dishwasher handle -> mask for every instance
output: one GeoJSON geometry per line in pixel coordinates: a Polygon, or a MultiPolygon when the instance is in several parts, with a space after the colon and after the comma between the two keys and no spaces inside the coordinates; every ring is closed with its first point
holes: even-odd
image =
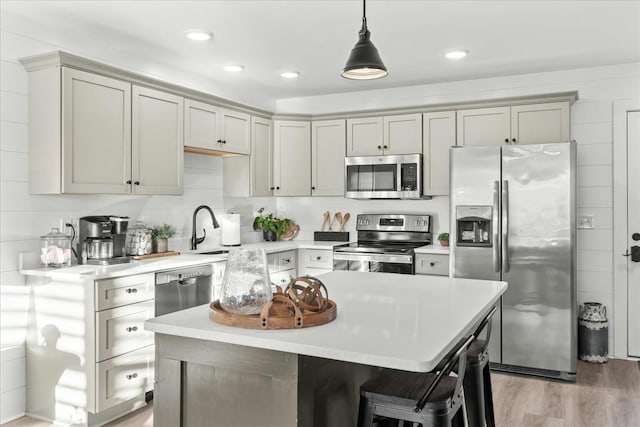
{"type": "Polygon", "coordinates": [[[173,282],[183,282],[190,279],[197,279],[201,277],[209,276],[213,276],[213,266],[208,264],[185,268],[181,268],[159,272],[156,273],[155,278],[155,285],[161,285],[173,282]]]}

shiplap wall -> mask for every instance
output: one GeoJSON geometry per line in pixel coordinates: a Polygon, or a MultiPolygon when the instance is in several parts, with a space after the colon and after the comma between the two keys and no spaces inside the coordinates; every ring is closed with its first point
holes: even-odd
{"type": "MultiPolygon", "coordinates": [[[[59,224],[61,218],[73,218],[93,214],[127,215],[132,218],[145,217],[146,223],[170,222],[179,228],[178,238],[171,242],[177,250],[185,246],[191,230],[191,215],[197,204],[209,204],[217,214],[229,211],[241,213],[243,242],[260,238],[249,228],[256,209],[262,207],[294,219],[302,226],[301,239],[308,239],[321,225],[323,212],[350,212],[353,218],[347,226],[348,231],[355,230],[355,215],[360,212],[422,212],[434,215],[434,232],[446,231],[448,227],[448,197],[440,197],[425,201],[368,201],[346,200],[340,197],[266,198],[224,198],[222,192],[222,161],[217,158],[185,154],[185,193],[181,196],[85,196],[29,195],[27,189],[27,74],[16,58],[63,48],[4,31],[0,34],[0,130],[0,243],[1,373],[2,377],[0,423],[24,414],[24,339],[29,292],[17,270],[18,252],[39,250],[39,237],[59,224]]],[[[578,232],[578,279],[579,301],[597,301],[606,304],[612,319],[612,105],[614,100],[636,98],[640,92],[640,70],[637,64],[625,65],[497,78],[337,95],[277,101],[278,112],[318,114],[339,111],[378,109],[481,100],[575,90],[579,92],[580,99],[572,108],[572,137],[578,141],[578,213],[594,215],[595,229],[578,232]]],[[[198,219],[198,230],[208,226],[208,218],[202,213],[198,219]]],[[[216,245],[218,234],[211,230],[212,238],[207,244],[216,245]]],[[[610,328],[610,342],[614,331],[610,328]]]]}

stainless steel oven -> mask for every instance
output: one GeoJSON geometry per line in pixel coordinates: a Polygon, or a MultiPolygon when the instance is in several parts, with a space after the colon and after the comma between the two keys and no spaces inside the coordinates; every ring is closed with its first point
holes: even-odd
{"type": "Polygon", "coordinates": [[[359,214],[357,218],[356,227],[358,235],[357,242],[334,247],[334,270],[343,270],[415,274],[414,248],[429,244],[432,240],[430,215],[398,214],[359,214]]]}
{"type": "Polygon", "coordinates": [[[210,303],[213,299],[213,268],[211,264],[206,264],[158,272],[155,276],[155,315],[158,316],[200,305],[210,303]]]}

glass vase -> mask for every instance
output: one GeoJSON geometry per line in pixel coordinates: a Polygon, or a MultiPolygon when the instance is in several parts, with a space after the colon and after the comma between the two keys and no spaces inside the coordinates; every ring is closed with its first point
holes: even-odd
{"type": "Polygon", "coordinates": [[[234,248],[229,251],[221,292],[220,304],[223,309],[236,314],[250,315],[260,313],[262,306],[272,299],[272,291],[268,268],[266,252],[262,249],[256,249],[234,248]]]}

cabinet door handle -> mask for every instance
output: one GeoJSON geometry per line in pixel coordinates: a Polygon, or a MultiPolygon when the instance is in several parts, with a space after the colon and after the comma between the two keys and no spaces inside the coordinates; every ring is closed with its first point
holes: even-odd
{"type": "Polygon", "coordinates": [[[512,138],[512,143],[517,143],[517,142],[516,138],[512,138]]]}
{"type": "Polygon", "coordinates": [[[222,141],[223,140],[219,139],[218,138],[217,143],[222,143],[222,141]]]}
{"type": "Polygon", "coordinates": [[[276,190],[279,190],[281,188],[278,186],[277,185],[276,190]]]}
{"type": "Polygon", "coordinates": [[[136,373],[132,373],[134,374],[130,374],[126,375],[126,378],[129,380],[134,379],[138,377],[138,374],[136,373]]]}
{"type": "Polygon", "coordinates": [[[129,294],[136,293],[139,291],[135,288],[127,288],[125,292],[129,294]]]}
{"type": "Polygon", "coordinates": [[[126,183],[126,184],[130,184],[128,185],[132,184],[132,181],[131,180],[127,180],[126,183]]]}
{"type": "Polygon", "coordinates": [[[140,181],[136,181],[133,183],[137,186],[141,185],[140,184],[140,181]]]}
{"type": "Polygon", "coordinates": [[[132,326],[134,327],[128,327],[126,328],[127,332],[134,332],[138,330],[137,326],[132,326]]]}
{"type": "Polygon", "coordinates": [[[225,144],[226,144],[226,140],[222,140],[222,143],[225,144]]]}
{"type": "Polygon", "coordinates": [[[509,139],[507,138],[506,137],[504,142],[506,143],[509,143],[509,139]]]}
{"type": "Polygon", "coordinates": [[[271,189],[272,191],[276,188],[274,187],[270,187],[270,191],[271,189]]]}
{"type": "Polygon", "coordinates": [[[322,257],[321,256],[317,256],[316,259],[316,260],[320,261],[318,260],[321,260],[322,257]]]}
{"type": "Polygon", "coordinates": [[[383,146],[384,149],[388,149],[388,146],[386,145],[383,146]]]}
{"type": "Polygon", "coordinates": [[[382,146],[378,145],[377,147],[380,151],[382,148],[382,146]]]}
{"type": "Polygon", "coordinates": [[[314,186],[312,186],[311,189],[314,190],[317,188],[314,186]]]}
{"type": "Polygon", "coordinates": [[[432,267],[436,266],[435,265],[435,262],[431,262],[428,264],[432,267]]]}

